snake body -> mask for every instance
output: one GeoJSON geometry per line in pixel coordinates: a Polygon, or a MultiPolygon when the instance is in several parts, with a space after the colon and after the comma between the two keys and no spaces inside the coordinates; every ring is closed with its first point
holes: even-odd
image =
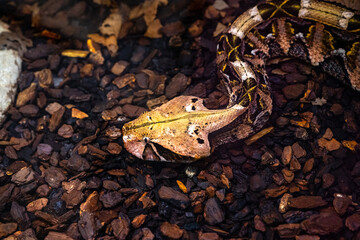
{"type": "Polygon", "coordinates": [[[263,127],[272,112],[272,101],[270,87],[265,69],[266,62],[275,57],[289,57],[301,59],[321,68],[330,75],[344,82],[356,90],[360,91],[360,15],[356,12],[336,4],[321,1],[309,0],[272,0],[263,2],[241,14],[231,25],[226,33],[220,37],[217,53],[217,62],[222,80],[229,94],[229,103],[227,109],[210,110],[205,107],[201,98],[190,96],[180,96],[124,125],[123,130],[123,137],[125,148],[138,158],[156,161],[175,161],[190,162],[210,155],[213,149],[222,144],[246,138],[263,127]]]}

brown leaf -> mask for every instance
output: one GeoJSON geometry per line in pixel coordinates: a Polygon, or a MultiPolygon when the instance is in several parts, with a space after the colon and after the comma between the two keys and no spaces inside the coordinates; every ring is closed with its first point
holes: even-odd
{"type": "Polygon", "coordinates": [[[16,103],[16,107],[20,107],[24,105],[28,102],[34,99],[36,95],[36,83],[31,83],[31,85],[30,86],[19,93],[17,99],[16,103]]]}
{"type": "Polygon", "coordinates": [[[104,45],[109,51],[111,56],[115,56],[118,50],[118,45],[116,36],[112,35],[108,37],[105,37],[98,34],[89,34],[88,37],[93,41],[100,44],[104,45]]]}
{"type": "Polygon", "coordinates": [[[176,183],[177,183],[179,188],[185,193],[189,192],[188,191],[186,187],[181,181],[177,180],[176,179],[176,183]]]}
{"type": "Polygon", "coordinates": [[[109,16],[107,17],[99,28],[100,32],[104,35],[113,35],[117,38],[121,29],[121,28],[123,21],[123,16],[118,8],[114,9],[111,9],[111,12],[109,16]]]}
{"type": "Polygon", "coordinates": [[[88,117],[88,114],[85,113],[75,108],[72,108],[72,117],[74,118],[83,119],[88,117]]]}
{"type": "Polygon", "coordinates": [[[146,33],[143,35],[150,38],[161,38],[162,36],[162,34],[160,34],[160,29],[163,27],[159,19],[155,19],[154,21],[149,23],[148,26],[146,33]]]}

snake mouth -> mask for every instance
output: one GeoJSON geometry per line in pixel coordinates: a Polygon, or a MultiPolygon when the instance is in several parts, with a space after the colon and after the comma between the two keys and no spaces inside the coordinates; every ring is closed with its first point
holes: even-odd
{"type": "Polygon", "coordinates": [[[133,139],[132,136],[127,136],[125,135],[123,136],[124,146],[127,150],[129,152],[138,158],[143,160],[156,161],[170,161],[165,158],[158,152],[157,147],[160,147],[160,145],[156,144],[157,146],[153,143],[147,138],[139,139],[133,139]]]}
{"type": "Polygon", "coordinates": [[[197,160],[197,159],[190,157],[177,154],[163,147],[159,144],[153,142],[141,140],[131,140],[124,137],[124,146],[127,150],[129,152],[139,159],[151,161],[156,161],[160,162],[164,161],[169,162],[177,162],[182,163],[193,162],[197,160]]]}
{"type": "Polygon", "coordinates": [[[187,163],[196,161],[198,159],[191,157],[187,156],[183,156],[163,147],[159,144],[152,142],[151,142],[146,145],[142,156],[144,160],[157,161],[175,162],[180,163],[187,163]]]}
{"type": "Polygon", "coordinates": [[[124,147],[126,148],[128,152],[132,154],[138,158],[143,159],[143,154],[146,144],[145,142],[141,141],[139,141],[127,139],[124,137],[123,139],[124,143],[124,147]]]}

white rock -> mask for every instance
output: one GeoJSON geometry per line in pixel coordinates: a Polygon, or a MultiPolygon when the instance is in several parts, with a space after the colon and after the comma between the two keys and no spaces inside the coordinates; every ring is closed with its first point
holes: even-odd
{"type": "MultiPolygon", "coordinates": [[[[16,93],[17,83],[18,78],[21,72],[21,66],[22,62],[21,55],[23,53],[19,53],[19,49],[10,49],[7,43],[9,40],[5,37],[0,37],[0,125],[5,118],[5,113],[13,102],[16,93]]],[[[10,33],[7,27],[7,25],[0,21],[0,36],[5,33],[10,33]]],[[[19,46],[21,47],[22,43],[19,41],[19,46]]]]}

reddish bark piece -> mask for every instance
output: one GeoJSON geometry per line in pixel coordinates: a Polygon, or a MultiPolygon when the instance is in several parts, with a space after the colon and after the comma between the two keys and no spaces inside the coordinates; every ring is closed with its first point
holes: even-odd
{"type": "Polygon", "coordinates": [[[338,233],[343,227],[343,220],[336,214],[334,210],[328,209],[327,209],[317,214],[313,214],[315,215],[310,216],[310,218],[301,222],[301,226],[307,233],[312,234],[326,235],[332,233],[338,233]]]}
{"type": "Polygon", "coordinates": [[[307,209],[315,208],[320,207],[327,205],[327,201],[323,200],[321,196],[301,196],[299,197],[293,198],[289,200],[290,207],[294,208],[307,209]]]}
{"type": "Polygon", "coordinates": [[[168,222],[165,222],[161,224],[160,229],[161,233],[166,237],[170,238],[171,239],[180,239],[182,236],[184,232],[183,230],[179,228],[180,227],[175,224],[172,224],[168,222]]]}

